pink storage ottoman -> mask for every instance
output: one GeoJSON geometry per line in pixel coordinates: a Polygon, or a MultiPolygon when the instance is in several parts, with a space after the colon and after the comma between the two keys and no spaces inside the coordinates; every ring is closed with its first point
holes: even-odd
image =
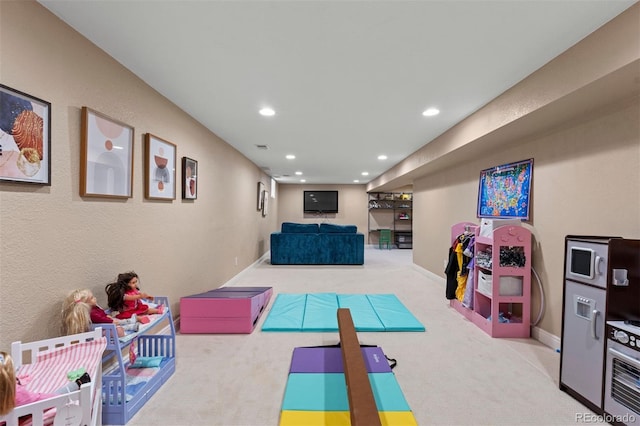
{"type": "Polygon", "coordinates": [[[246,334],[251,333],[255,327],[261,314],[272,296],[272,287],[223,287],[206,292],[180,298],[180,332],[187,334],[207,333],[246,334]]]}

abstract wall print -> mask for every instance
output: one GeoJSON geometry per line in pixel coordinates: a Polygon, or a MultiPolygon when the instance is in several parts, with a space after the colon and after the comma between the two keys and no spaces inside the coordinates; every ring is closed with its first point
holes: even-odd
{"type": "Polygon", "coordinates": [[[0,84],[0,180],[48,185],[51,185],[51,145],[50,141],[51,133],[51,104],[45,101],[0,84]]]}
{"type": "Polygon", "coordinates": [[[182,190],[182,199],[197,199],[197,161],[194,160],[187,157],[182,157],[182,179],[183,183],[182,190]]]}
{"type": "Polygon", "coordinates": [[[133,186],[133,166],[134,128],[87,107],[82,107],[82,115],[80,181],[80,195],[113,198],[131,198],[133,186]]]}
{"type": "Polygon", "coordinates": [[[263,197],[263,193],[265,190],[265,186],[263,182],[258,182],[257,187],[257,209],[258,211],[262,211],[263,207],[263,202],[264,198],[263,197]]]}
{"type": "Polygon", "coordinates": [[[147,199],[168,200],[174,200],[176,197],[176,145],[170,142],[148,133],[145,136],[145,196],[147,199]]]}

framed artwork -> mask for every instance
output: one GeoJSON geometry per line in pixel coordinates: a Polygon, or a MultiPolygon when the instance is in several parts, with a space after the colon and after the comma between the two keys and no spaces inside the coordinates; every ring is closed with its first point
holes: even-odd
{"type": "Polygon", "coordinates": [[[508,219],[514,218],[528,220],[529,215],[531,196],[531,186],[533,167],[533,158],[521,161],[498,166],[483,170],[480,174],[477,211],[477,218],[508,219]]]}
{"type": "Polygon", "coordinates": [[[260,182],[258,182],[257,187],[257,209],[258,211],[262,211],[263,207],[263,192],[265,191],[265,187],[264,183],[260,182]]]}
{"type": "Polygon", "coordinates": [[[197,199],[197,161],[186,157],[182,157],[182,199],[197,199]]]}
{"type": "Polygon", "coordinates": [[[131,198],[133,186],[133,162],[134,128],[91,109],[87,107],[82,108],[80,171],[80,196],[89,196],[119,198],[131,198]]]}
{"type": "Polygon", "coordinates": [[[47,102],[6,86],[0,84],[0,180],[47,185],[51,185],[51,104],[47,102]]]}
{"type": "Polygon", "coordinates": [[[174,200],[176,197],[176,145],[170,142],[148,133],[145,136],[145,196],[147,199],[168,200],[174,200]]]}
{"type": "Polygon", "coordinates": [[[263,190],[262,195],[262,216],[265,217],[267,216],[268,212],[268,206],[269,192],[265,190],[263,190]]]}

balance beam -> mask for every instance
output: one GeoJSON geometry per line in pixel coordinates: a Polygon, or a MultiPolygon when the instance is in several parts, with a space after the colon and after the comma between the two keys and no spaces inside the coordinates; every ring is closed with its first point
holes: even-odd
{"type": "Polygon", "coordinates": [[[381,426],[381,422],[360,346],[350,312],[349,308],[338,308],[337,315],[343,364],[347,390],[351,424],[353,426],[381,426]]]}

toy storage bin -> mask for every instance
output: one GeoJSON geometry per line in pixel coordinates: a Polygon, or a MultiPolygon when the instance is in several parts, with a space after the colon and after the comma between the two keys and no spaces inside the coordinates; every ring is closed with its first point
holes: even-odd
{"type": "Polygon", "coordinates": [[[523,278],[516,276],[501,276],[500,281],[499,288],[500,296],[523,296],[523,278]]]}
{"type": "MultiPolygon", "coordinates": [[[[523,281],[522,277],[514,276],[499,276],[499,290],[500,296],[523,296],[523,281]]],[[[486,295],[491,296],[493,287],[493,278],[491,274],[482,271],[478,271],[478,283],[477,290],[486,295]]]]}
{"type": "Polygon", "coordinates": [[[492,274],[483,272],[479,270],[478,273],[478,283],[477,287],[478,291],[482,293],[490,296],[492,293],[492,274]]]}

